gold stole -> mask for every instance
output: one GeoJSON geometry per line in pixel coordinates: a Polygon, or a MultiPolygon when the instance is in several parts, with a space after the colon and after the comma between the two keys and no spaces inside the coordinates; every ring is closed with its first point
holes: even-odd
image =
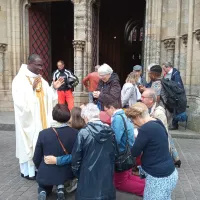
{"type": "MultiPolygon", "coordinates": [[[[39,100],[40,108],[40,115],[42,124],[42,128],[45,129],[47,128],[46,111],[45,113],[44,95],[44,91],[42,85],[42,79],[41,82],[39,82],[36,88],[36,95],[39,100]]],[[[33,85],[30,79],[30,77],[26,76],[28,79],[30,84],[33,85]]],[[[35,81],[35,78],[34,79],[35,81]]]]}

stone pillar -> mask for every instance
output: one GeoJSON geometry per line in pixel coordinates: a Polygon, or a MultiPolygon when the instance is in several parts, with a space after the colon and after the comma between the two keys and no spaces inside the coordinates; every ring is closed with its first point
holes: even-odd
{"type": "Polygon", "coordinates": [[[8,44],[0,43],[0,74],[3,73],[4,69],[4,52],[6,51],[7,45],[8,44]]]}
{"type": "Polygon", "coordinates": [[[186,90],[188,93],[189,95],[191,92],[191,82],[192,62],[193,46],[193,33],[194,17],[194,0],[190,0],[189,3],[189,13],[188,30],[188,36],[187,53],[186,70],[187,74],[186,72],[186,90]]]}
{"type": "Polygon", "coordinates": [[[174,62],[174,58],[175,44],[175,38],[170,38],[165,40],[164,39],[164,43],[166,50],[167,48],[167,56],[166,60],[167,62],[171,62],[173,66],[174,62]]]}
{"type": "Polygon", "coordinates": [[[85,45],[85,41],[81,40],[75,40],[73,41],[74,51],[74,73],[79,79],[79,83],[77,87],[75,88],[75,92],[81,93],[82,91],[83,93],[83,86],[82,82],[83,78],[83,52],[85,45]]]}
{"type": "Polygon", "coordinates": [[[195,37],[196,39],[199,43],[200,45],[200,29],[196,29],[198,30],[195,30],[195,37]]]}

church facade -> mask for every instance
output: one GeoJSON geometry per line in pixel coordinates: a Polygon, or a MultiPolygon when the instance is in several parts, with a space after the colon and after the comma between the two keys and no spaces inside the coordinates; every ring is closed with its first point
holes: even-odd
{"type": "MultiPolygon", "coordinates": [[[[13,106],[11,88],[12,81],[19,69],[22,63],[27,63],[27,58],[29,54],[34,53],[40,54],[44,62],[44,76],[50,83],[52,71],[56,69],[56,61],[61,59],[65,61],[66,65],[78,76],[81,81],[85,75],[93,70],[95,65],[106,62],[120,75],[120,79],[124,81],[127,74],[132,70],[132,66],[136,64],[143,64],[145,75],[147,66],[152,63],[171,62],[180,71],[186,89],[188,102],[188,128],[196,131],[200,131],[200,28],[200,0],[139,0],[141,1],[127,0],[122,1],[116,0],[75,0],[71,1],[61,0],[0,0],[0,92],[0,111],[13,111],[13,106]]],[[[80,83],[75,89],[74,93],[77,105],[84,101],[87,97],[87,91],[80,83]]]]}

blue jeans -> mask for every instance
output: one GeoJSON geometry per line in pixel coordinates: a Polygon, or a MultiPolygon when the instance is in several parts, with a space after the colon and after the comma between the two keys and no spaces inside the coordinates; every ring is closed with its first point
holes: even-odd
{"type": "Polygon", "coordinates": [[[89,98],[89,103],[93,103],[94,102],[93,99],[93,92],[89,92],[88,94],[89,98]]]}
{"type": "Polygon", "coordinates": [[[174,126],[178,126],[178,122],[182,122],[186,121],[187,117],[187,116],[186,112],[182,112],[184,113],[181,113],[177,115],[174,117],[173,116],[172,125],[174,126]]]}

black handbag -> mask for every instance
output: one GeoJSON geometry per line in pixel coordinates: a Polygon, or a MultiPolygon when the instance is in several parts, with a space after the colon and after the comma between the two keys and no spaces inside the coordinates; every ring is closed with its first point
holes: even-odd
{"type": "Polygon", "coordinates": [[[126,123],[124,118],[121,114],[120,116],[122,117],[124,125],[126,138],[126,147],[124,151],[120,152],[119,149],[118,144],[116,144],[117,154],[115,161],[115,172],[122,172],[126,171],[130,169],[134,166],[135,162],[135,158],[132,157],[130,148],[128,140],[128,131],[126,123]]]}

